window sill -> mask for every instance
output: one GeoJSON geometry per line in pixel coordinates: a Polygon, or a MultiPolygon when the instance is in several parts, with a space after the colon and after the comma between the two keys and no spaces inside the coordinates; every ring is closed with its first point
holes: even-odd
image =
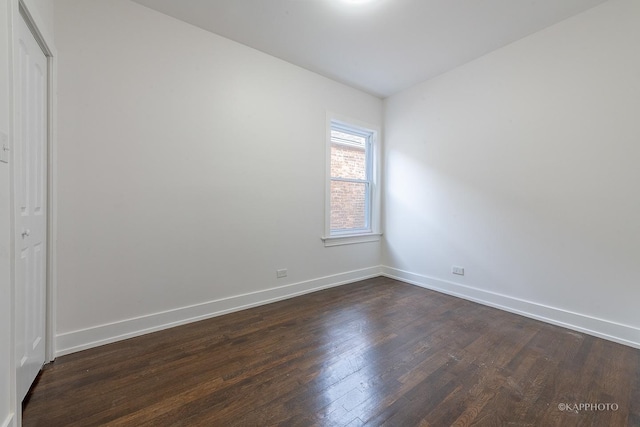
{"type": "Polygon", "coordinates": [[[365,234],[361,234],[345,235],[324,237],[320,238],[323,240],[325,247],[329,247],[354,244],[374,242],[380,241],[382,233],[369,233],[365,234]]]}

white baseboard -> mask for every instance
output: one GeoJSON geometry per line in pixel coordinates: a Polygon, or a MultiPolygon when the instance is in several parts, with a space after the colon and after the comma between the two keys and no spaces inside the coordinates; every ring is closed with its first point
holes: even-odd
{"type": "MultiPolygon", "coordinates": [[[[581,332],[636,348],[640,348],[640,329],[635,327],[593,317],[460,284],[385,266],[376,266],[287,285],[216,300],[84,329],[60,334],[56,336],[56,357],[141,335],[285,299],[382,275],[391,278],[531,318],[581,332]]],[[[13,416],[1,426],[11,425],[13,416]]]]}
{"type": "Polygon", "coordinates": [[[60,334],[56,336],[56,357],[129,338],[233,312],[290,298],[324,289],[382,275],[379,266],[375,266],[287,285],[216,300],[139,317],[60,334]]]}
{"type": "Polygon", "coordinates": [[[640,329],[635,327],[614,322],[537,303],[460,284],[385,266],[381,266],[382,275],[394,279],[489,306],[584,333],[615,342],[636,348],[640,348],[640,329]]]}

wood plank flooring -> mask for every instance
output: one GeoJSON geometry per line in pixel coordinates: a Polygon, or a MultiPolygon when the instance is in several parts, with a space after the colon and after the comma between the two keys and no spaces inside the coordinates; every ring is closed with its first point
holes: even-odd
{"type": "Polygon", "coordinates": [[[631,348],[385,278],[380,277],[115,343],[62,357],[44,368],[23,409],[23,426],[37,426],[342,426],[640,426],[640,351],[631,348]],[[599,407],[571,406],[583,404],[612,404],[608,410],[599,407]],[[558,407],[568,403],[566,411],[558,407]]]}

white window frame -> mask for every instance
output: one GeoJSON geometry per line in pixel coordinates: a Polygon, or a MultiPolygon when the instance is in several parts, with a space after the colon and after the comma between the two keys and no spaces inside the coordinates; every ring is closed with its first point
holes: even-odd
{"type": "Polygon", "coordinates": [[[325,230],[322,239],[327,247],[332,246],[379,241],[382,234],[380,230],[380,213],[379,168],[380,136],[380,127],[333,113],[327,113],[326,132],[326,180],[325,203],[325,230]],[[331,133],[333,129],[350,133],[354,133],[367,139],[365,150],[366,155],[367,173],[366,180],[337,179],[341,181],[354,182],[368,182],[368,191],[366,197],[366,227],[359,229],[331,230],[331,183],[334,179],[331,175],[331,152],[332,140],[331,133]]]}

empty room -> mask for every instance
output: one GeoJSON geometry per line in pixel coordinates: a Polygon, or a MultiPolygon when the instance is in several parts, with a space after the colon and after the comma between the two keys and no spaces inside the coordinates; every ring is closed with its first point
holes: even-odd
{"type": "Polygon", "coordinates": [[[640,0],[0,0],[0,427],[41,426],[640,426],[640,0]]]}

